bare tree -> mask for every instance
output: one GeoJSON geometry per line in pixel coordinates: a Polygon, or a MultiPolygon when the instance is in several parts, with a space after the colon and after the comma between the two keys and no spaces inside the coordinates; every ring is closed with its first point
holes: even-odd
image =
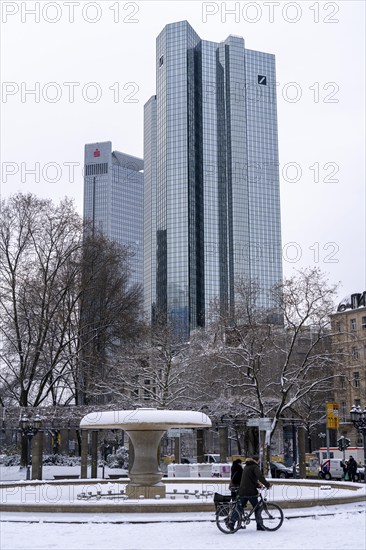
{"type": "Polygon", "coordinates": [[[330,346],[330,315],[334,310],[334,300],[336,296],[336,287],[328,284],[323,274],[317,269],[300,270],[297,275],[286,280],[274,289],[272,295],[275,305],[273,312],[258,307],[257,297],[259,290],[254,283],[243,281],[238,285],[237,292],[241,299],[240,305],[237,309],[234,322],[227,322],[221,317],[220,322],[225,329],[212,352],[215,357],[217,386],[221,384],[227,394],[248,411],[248,416],[269,417],[273,418],[271,434],[273,434],[280,420],[314,390],[331,384],[334,377],[333,368],[338,359],[337,354],[332,352],[330,346]],[[283,324],[273,321],[283,319],[283,324]]]}
{"type": "Polygon", "coordinates": [[[136,338],[140,324],[141,288],[129,284],[131,252],[126,248],[120,247],[99,234],[83,236],[83,225],[70,200],[65,199],[55,206],[50,200],[20,193],[1,203],[0,240],[0,357],[1,405],[18,404],[22,407],[48,405],[88,404],[93,401],[96,387],[116,350],[120,353],[125,341],[136,338]]]}
{"type": "Polygon", "coordinates": [[[123,247],[94,232],[85,238],[81,263],[80,318],[79,325],[79,343],[78,364],[75,370],[76,403],[82,405],[94,402],[105,403],[113,394],[112,388],[107,388],[105,381],[110,379],[118,357],[129,357],[134,343],[143,337],[144,329],[141,314],[142,290],[138,284],[130,285],[130,262],[132,254],[128,247],[123,247]]]}
{"type": "Polygon", "coordinates": [[[60,379],[70,375],[68,362],[63,359],[69,343],[68,332],[70,317],[65,307],[68,298],[69,288],[73,283],[77,268],[77,258],[82,246],[81,231],[81,221],[70,200],[66,199],[56,206],[50,200],[37,198],[33,195],[18,194],[1,203],[0,240],[0,307],[1,311],[0,332],[1,336],[0,359],[0,378],[4,391],[4,400],[17,403],[21,406],[38,406],[53,393],[60,379]]]}
{"type": "Polygon", "coordinates": [[[320,384],[310,391],[298,402],[295,405],[290,412],[291,416],[299,420],[305,429],[307,441],[306,452],[311,453],[313,449],[313,441],[318,439],[318,433],[322,426],[324,426],[326,422],[326,401],[331,400],[331,396],[333,388],[329,383],[325,384],[320,384]]]}
{"type": "Polygon", "coordinates": [[[128,353],[121,354],[109,372],[109,376],[104,378],[100,387],[101,391],[114,393],[114,400],[129,406],[145,405],[163,408],[184,408],[194,403],[194,382],[190,376],[191,372],[189,357],[189,342],[183,342],[180,337],[181,333],[177,328],[177,323],[155,322],[153,326],[145,328],[143,341],[137,345],[131,345],[128,353]]]}

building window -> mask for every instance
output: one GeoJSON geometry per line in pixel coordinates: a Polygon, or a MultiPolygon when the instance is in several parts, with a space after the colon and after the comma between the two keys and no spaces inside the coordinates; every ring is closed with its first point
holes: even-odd
{"type": "Polygon", "coordinates": [[[91,164],[85,165],[85,175],[88,176],[98,175],[103,174],[107,174],[108,172],[108,163],[101,163],[97,164],[91,164]]]}
{"type": "Polygon", "coordinates": [[[159,59],[159,67],[161,67],[163,65],[164,61],[164,56],[161,56],[159,59]]]}
{"type": "Polygon", "coordinates": [[[366,316],[362,317],[362,329],[365,329],[366,331],[366,316]]]}
{"type": "Polygon", "coordinates": [[[358,359],[359,355],[358,353],[358,349],[355,347],[353,347],[352,350],[352,359],[358,359]]]}
{"type": "Polygon", "coordinates": [[[356,399],[355,398],[354,403],[356,407],[360,407],[361,406],[361,402],[360,399],[356,399]]]}
{"type": "Polygon", "coordinates": [[[360,376],[358,371],[356,371],[355,373],[354,371],[353,381],[353,385],[355,388],[359,388],[360,386],[360,376]]]}
{"type": "Polygon", "coordinates": [[[342,327],[341,322],[337,322],[336,325],[336,331],[338,332],[342,332],[342,327]]]}
{"type": "Polygon", "coordinates": [[[351,330],[356,330],[356,319],[352,319],[350,320],[351,330]]]}

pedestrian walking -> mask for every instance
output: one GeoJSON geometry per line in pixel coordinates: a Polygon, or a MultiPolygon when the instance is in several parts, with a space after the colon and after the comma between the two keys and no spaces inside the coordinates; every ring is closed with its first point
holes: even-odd
{"type": "MultiPolygon", "coordinates": [[[[253,508],[258,504],[258,487],[261,484],[270,489],[271,484],[266,480],[261,471],[258,464],[259,457],[255,455],[252,457],[246,459],[242,474],[239,490],[240,502],[244,509],[248,501],[250,502],[253,508]]],[[[255,517],[257,525],[257,530],[266,530],[261,526],[260,518],[258,508],[255,513],[255,517]]]]}

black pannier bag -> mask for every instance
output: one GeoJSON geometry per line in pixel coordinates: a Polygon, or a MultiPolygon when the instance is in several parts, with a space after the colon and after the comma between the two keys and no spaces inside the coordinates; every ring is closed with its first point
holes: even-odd
{"type": "Polygon", "coordinates": [[[214,494],[214,500],[216,511],[220,510],[221,507],[222,516],[223,515],[227,515],[228,511],[229,507],[230,508],[229,504],[231,501],[231,495],[222,495],[216,492],[214,494]]]}

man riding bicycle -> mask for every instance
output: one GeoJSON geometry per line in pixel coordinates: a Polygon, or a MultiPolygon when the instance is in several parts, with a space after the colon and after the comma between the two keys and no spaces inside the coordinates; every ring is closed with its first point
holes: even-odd
{"type": "MultiPolygon", "coordinates": [[[[259,467],[258,463],[259,457],[256,455],[246,459],[242,475],[238,493],[240,497],[240,501],[243,508],[244,508],[249,500],[253,508],[257,505],[258,499],[258,487],[260,483],[269,489],[271,485],[264,477],[259,467]]],[[[257,525],[257,530],[265,530],[261,525],[258,507],[255,513],[255,517],[257,525]]]]}

